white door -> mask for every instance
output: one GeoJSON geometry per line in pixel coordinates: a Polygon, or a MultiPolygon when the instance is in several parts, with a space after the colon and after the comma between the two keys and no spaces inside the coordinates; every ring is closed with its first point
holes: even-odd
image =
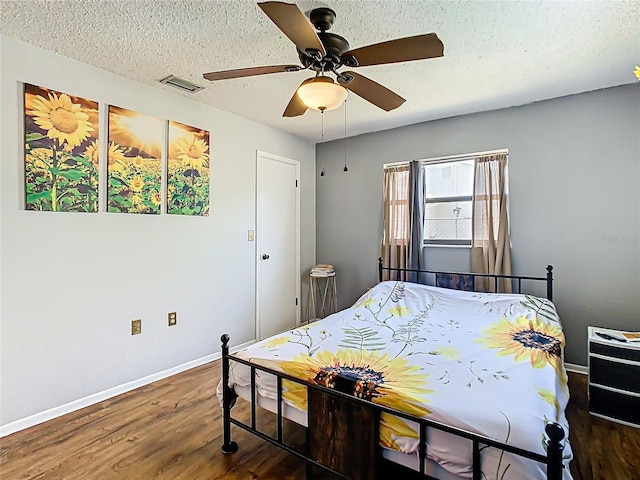
{"type": "Polygon", "coordinates": [[[299,162],[262,152],[257,152],[257,187],[256,230],[257,275],[256,296],[256,335],[259,340],[294,327],[299,323],[300,309],[299,238],[299,162]]]}

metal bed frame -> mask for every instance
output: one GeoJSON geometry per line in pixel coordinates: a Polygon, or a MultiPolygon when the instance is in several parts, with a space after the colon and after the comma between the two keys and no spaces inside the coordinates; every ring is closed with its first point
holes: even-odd
{"type": "Polygon", "coordinates": [[[452,277],[452,276],[469,278],[471,281],[471,291],[476,291],[476,279],[493,279],[493,287],[495,292],[499,292],[499,280],[510,280],[513,288],[516,284],[515,293],[522,293],[522,281],[546,281],[546,298],[553,302],[553,266],[549,265],[546,268],[547,272],[546,277],[537,277],[514,275],[502,275],[464,272],[466,273],[442,271],[423,270],[403,268],[387,267],[383,266],[383,260],[380,256],[378,260],[379,281],[382,281],[384,272],[389,272],[389,278],[392,278],[391,272],[395,272],[395,280],[402,281],[406,281],[411,274],[424,276],[428,275],[432,276],[433,285],[440,286],[439,280],[445,277],[452,277]]]}
{"type": "MultiPolygon", "coordinates": [[[[392,464],[422,479],[438,480],[425,473],[427,446],[427,428],[437,429],[470,440],[472,444],[472,458],[473,480],[481,480],[481,450],[488,446],[526,458],[546,464],[547,480],[561,480],[563,475],[564,429],[558,423],[550,422],[545,426],[547,456],[506,444],[484,436],[425,418],[418,417],[329,388],[308,382],[279,371],[252,363],[229,353],[229,336],[225,334],[221,336],[222,348],[223,418],[223,444],[221,449],[224,454],[234,454],[238,449],[238,444],[232,440],[231,431],[232,424],[261,438],[304,460],[306,464],[306,479],[310,480],[313,476],[313,465],[329,471],[341,478],[350,480],[354,478],[330,465],[317,460],[310,446],[312,422],[310,416],[312,408],[309,401],[307,415],[306,440],[304,450],[299,450],[283,442],[283,394],[282,381],[286,380],[306,386],[308,395],[324,394],[355,408],[366,406],[376,420],[384,412],[412,421],[419,424],[419,471],[415,472],[411,469],[387,460],[385,464],[392,464]],[[277,386],[277,432],[275,438],[256,429],[257,400],[256,392],[256,370],[276,376],[277,386]],[[231,416],[231,409],[238,395],[229,386],[229,370],[231,361],[249,366],[251,377],[251,417],[249,425],[231,416]]],[[[379,279],[383,278],[383,272],[395,272],[397,280],[404,279],[408,273],[432,274],[436,284],[441,276],[462,275],[469,276],[475,288],[475,277],[484,277],[493,278],[495,288],[499,279],[507,279],[517,284],[516,293],[521,293],[523,280],[546,281],[547,299],[552,300],[552,266],[547,266],[547,277],[539,277],[432,271],[385,267],[379,258],[379,279]]],[[[368,461],[373,463],[376,472],[382,464],[381,446],[375,445],[376,455],[368,461]]],[[[365,475],[357,478],[371,478],[365,475]]],[[[375,428],[377,443],[377,424],[375,428]]]]}

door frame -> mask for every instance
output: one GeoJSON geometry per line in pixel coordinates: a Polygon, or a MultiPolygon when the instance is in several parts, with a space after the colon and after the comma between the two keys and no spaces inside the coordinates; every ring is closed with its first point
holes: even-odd
{"type": "Polygon", "coordinates": [[[300,243],[300,190],[301,186],[300,177],[300,161],[258,150],[256,150],[255,204],[255,248],[254,246],[255,267],[255,340],[260,341],[261,325],[260,293],[260,273],[261,265],[259,248],[260,244],[260,237],[261,233],[258,228],[259,224],[259,184],[261,159],[276,161],[295,166],[295,173],[297,186],[295,190],[296,203],[295,226],[295,240],[296,250],[295,254],[296,296],[297,300],[295,326],[300,325],[302,299],[301,294],[300,255],[301,248],[300,243]]]}

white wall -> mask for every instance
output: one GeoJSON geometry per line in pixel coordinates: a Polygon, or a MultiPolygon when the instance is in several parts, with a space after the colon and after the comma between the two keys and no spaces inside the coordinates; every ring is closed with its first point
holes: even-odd
{"type": "MultiPolygon", "coordinates": [[[[255,293],[254,243],[247,241],[247,229],[254,229],[256,149],[301,161],[301,269],[306,272],[315,261],[315,151],[312,143],[200,103],[159,88],[153,88],[2,36],[1,53],[1,247],[0,397],[1,425],[220,351],[219,335],[229,332],[234,346],[254,339],[255,293]],[[102,109],[108,103],[207,129],[211,132],[211,208],[209,217],[132,215],[108,213],[86,214],[24,211],[21,81],[100,101],[102,109]],[[130,320],[143,318],[143,334],[130,335],[130,320]],[[167,312],[178,312],[178,326],[167,327],[167,312]]],[[[105,121],[100,124],[100,139],[106,139],[105,121]]]]}
{"type": "MultiPolygon", "coordinates": [[[[640,330],[640,82],[630,85],[550,100],[524,106],[434,121],[347,139],[349,173],[343,173],[344,147],[342,140],[317,145],[317,169],[325,162],[325,177],[317,176],[317,261],[336,265],[341,308],[351,303],[377,280],[376,261],[379,255],[382,230],[382,184],[384,163],[509,148],[511,235],[514,274],[544,276],[547,263],[555,266],[555,302],[563,321],[567,340],[566,358],[568,362],[586,365],[586,326],[595,325],[640,330]]],[[[430,247],[426,253],[428,268],[464,271],[469,270],[469,248],[430,247]]]]}

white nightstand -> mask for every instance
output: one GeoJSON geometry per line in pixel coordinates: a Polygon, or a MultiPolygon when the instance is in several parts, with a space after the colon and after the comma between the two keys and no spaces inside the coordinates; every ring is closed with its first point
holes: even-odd
{"type": "Polygon", "coordinates": [[[601,337],[597,333],[609,335],[617,331],[595,327],[588,327],[588,332],[589,410],[591,414],[626,425],[640,428],[640,342],[625,342],[601,337]]]}

